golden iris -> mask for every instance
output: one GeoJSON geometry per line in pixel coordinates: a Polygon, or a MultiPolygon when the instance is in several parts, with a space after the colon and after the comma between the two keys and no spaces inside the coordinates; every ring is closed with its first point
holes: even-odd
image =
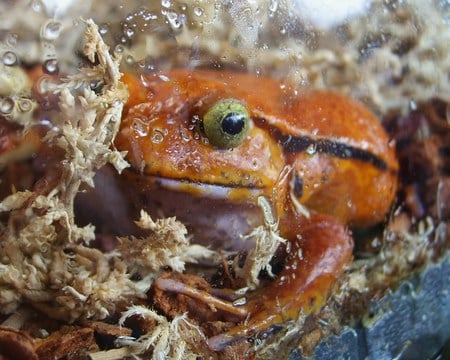
{"type": "Polygon", "coordinates": [[[203,117],[203,130],[210,143],[214,146],[224,149],[232,148],[237,146],[242,143],[246,136],[250,125],[250,118],[249,113],[245,105],[240,101],[233,99],[225,99],[217,102],[207,111],[203,117]]]}

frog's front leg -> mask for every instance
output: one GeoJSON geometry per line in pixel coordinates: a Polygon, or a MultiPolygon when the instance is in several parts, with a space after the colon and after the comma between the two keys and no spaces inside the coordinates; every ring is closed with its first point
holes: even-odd
{"type": "Polygon", "coordinates": [[[248,294],[248,300],[241,306],[233,305],[226,301],[214,298],[211,294],[196,290],[180,282],[156,280],[155,285],[159,290],[181,293],[195,298],[242,319],[241,323],[228,331],[208,339],[207,343],[212,350],[219,351],[231,343],[247,337],[288,320],[296,320],[300,314],[308,315],[315,312],[323,306],[333,285],[345,266],[350,261],[353,245],[353,241],[347,229],[332,217],[313,213],[309,219],[287,218],[282,221],[283,236],[290,240],[285,260],[284,269],[275,280],[265,287],[248,294]]]}

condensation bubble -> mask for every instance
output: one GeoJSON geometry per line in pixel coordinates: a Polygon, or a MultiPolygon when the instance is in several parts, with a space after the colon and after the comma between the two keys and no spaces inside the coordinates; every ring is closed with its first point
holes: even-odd
{"type": "Polygon", "coordinates": [[[306,150],[306,153],[310,155],[314,155],[317,151],[317,149],[316,144],[312,144],[308,146],[306,150]]]}
{"type": "Polygon", "coordinates": [[[180,14],[179,17],[179,21],[181,25],[185,23],[186,23],[187,19],[187,18],[186,14],[180,14]]]}
{"type": "Polygon", "coordinates": [[[134,129],[138,136],[144,137],[148,135],[149,129],[149,123],[147,118],[145,117],[134,117],[132,123],[132,128],[134,129]]]}
{"type": "Polygon", "coordinates": [[[165,136],[163,132],[159,129],[154,129],[152,133],[151,140],[153,143],[158,144],[162,142],[163,142],[165,136]]]}
{"type": "Polygon", "coordinates": [[[116,47],[115,45],[114,52],[116,54],[121,54],[125,51],[124,50],[123,46],[119,45],[117,45],[116,47]]]}
{"type": "Polygon", "coordinates": [[[105,23],[104,23],[99,26],[99,31],[101,35],[104,35],[108,33],[109,29],[109,24],[105,23]]]}
{"type": "Polygon", "coordinates": [[[181,129],[180,127],[180,135],[183,142],[189,142],[191,139],[191,135],[189,131],[189,130],[186,129],[182,127],[181,129]]]}
{"type": "Polygon", "coordinates": [[[246,304],[247,303],[247,299],[246,297],[243,297],[239,298],[233,301],[233,305],[236,306],[242,306],[246,304]]]}
{"type": "Polygon", "coordinates": [[[47,75],[43,75],[45,76],[41,76],[36,82],[36,90],[37,90],[39,94],[45,94],[49,91],[50,85],[50,77],[47,75]]]}
{"type": "Polygon", "coordinates": [[[146,64],[145,60],[141,59],[143,60],[139,60],[137,63],[137,64],[140,69],[144,69],[146,68],[146,64]]]}
{"type": "Polygon", "coordinates": [[[0,112],[6,115],[10,114],[13,111],[14,107],[15,104],[13,99],[9,97],[6,97],[2,99],[0,103],[0,112]]]}
{"type": "Polygon", "coordinates": [[[18,37],[18,35],[14,33],[8,33],[5,39],[6,45],[12,47],[16,46],[18,37]]]}
{"type": "Polygon", "coordinates": [[[150,12],[145,12],[142,16],[143,20],[146,21],[155,20],[159,17],[158,16],[150,12]]]}
{"type": "Polygon", "coordinates": [[[13,66],[17,64],[17,56],[14,52],[10,51],[6,51],[3,55],[2,57],[2,61],[4,65],[9,66],[13,66]]]}
{"type": "Polygon", "coordinates": [[[43,10],[43,5],[41,1],[39,0],[33,0],[31,4],[31,7],[34,11],[39,13],[40,12],[43,10]]]}
{"type": "Polygon", "coordinates": [[[135,30],[131,28],[128,28],[124,30],[124,33],[126,37],[130,38],[134,36],[135,34],[135,30]]]}
{"type": "Polygon", "coordinates": [[[251,164],[253,169],[256,170],[260,168],[261,167],[261,163],[259,159],[257,158],[253,158],[251,164]]]}
{"type": "Polygon", "coordinates": [[[200,7],[195,7],[194,9],[194,13],[195,15],[200,17],[201,16],[204,14],[204,9],[200,7]]]}
{"type": "Polygon", "coordinates": [[[58,61],[55,59],[49,59],[45,61],[43,65],[43,71],[48,74],[51,75],[57,74],[59,72],[58,61]]]}
{"type": "Polygon", "coordinates": [[[175,12],[167,12],[166,16],[168,21],[172,28],[177,29],[181,27],[182,23],[177,13],[175,12]]]}
{"type": "Polygon", "coordinates": [[[172,6],[172,1],[170,0],[161,0],[161,5],[166,8],[168,8],[172,6]]]}
{"type": "Polygon", "coordinates": [[[275,14],[278,8],[278,0],[270,0],[270,2],[268,8],[268,15],[269,17],[273,17],[275,14]]]}
{"type": "Polygon", "coordinates": [[[414,100],[412,98],[409,102],[409,109],[412,111],[416,111],[418,108],[417,102],[414,100]]]}
{"type": "Polygon", "coordinates": [[[52,20],[47,22],[44,26],[42,30],[42,37],[45,39],[50,41],[55,40],[58,38],[62,29],[62,23],[58,21],[52,20]]]}
{"type": "Polygon", "coordinates": [[[96,90],[100,89],[103,84],[102,81],[96,80],[92,80],[90,83],[90,87],[92,90],[96,90]]]}
{"type": "Polygon", "coordinates": [[[188,8],[187,4],[183,3],[181,5],[180,3],[180,8],[182,11],[186,11],[188,8]]]}
{"type": "Polygon", "coordinates": [[[132,65],[135,63],[135,60],[133,56],[131,55],[127,55],[125,60],[127,64],[132,65]]]}
{"type": "Polygon", "coordinates": [[[29,112],[32,108],[32,104],[31,100],[27,99],[23,99],[19,101],[18,104],[20,111],[25,112],[29,112]]]}

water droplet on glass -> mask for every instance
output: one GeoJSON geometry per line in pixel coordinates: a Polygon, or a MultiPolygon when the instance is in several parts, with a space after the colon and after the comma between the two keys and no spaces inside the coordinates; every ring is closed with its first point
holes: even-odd
{"type": "Polygon", "coordinates": [[[15,104],[13,99],[9,97],[6,97],[2,99],[0,103],[0,112],[7,115],[8,114],[9,114],[13,111],[14,107],[15,104]]]}
{"type": "Polygon", "coordinates": [[[43,5],[41,1],[39,0],[35,0],[31,2],[31,7],[35,12],[39,12],[38,13],[42,11],[43,7],[43,5]]]}
{"type": "Polygon", "coordinates": [[[153,132],[151,137],[151,141],[156,144],[160,144],[164,139],[164,134],[162,130],[154,128],[156,129],[153,129],[153,132]]]}
{"type": "Polygon", "coordinates": [[[135,30],[131,28],[128,28],[124,30],[124,33],[126,37],[131,38],[135,35],[135,30]]]}
{"type": "Polygon", "coordinates": [[[144,69],[146,68],[146,61],[142,59],[143,60],[139,60],[137,63],[138,67],[143,70],[144,69]]]}
{"type": "Polygon", "coordinates": [[[247,303],[247,299],[246,297],[243,297],[239,298],[234,301],[233,302],[233,306],[242,306],[246,304],[247,303]]]}
{"type": "Polygon", "coordinates": [[[101,24],[100,23],[99,30],[100,34],[103,35],[107,34],[107,33],[109,30],[109,24],[105,23],[101,24]]]}
{"type": "Polygon", "coordinates": [[[307,147],[306,152],[309,155],[314,155],[316,153],[317,149],[316,144],[311,144],[307,147]]]}
{"type": "Polygon", "coordinates": [[[12,47],[16,46],[17,44],[18,35],[15,33],[8,33],[6,36],[5,41],[6,45],[12,47]]]}
{"type": "Polygon", "coordinates": [[[200,7],[195,7],[194,10],[194,14],[199,17],[203,15],[204,11],[204,9],[200,7]]]}
{"type": "Polygon", "coordinates": [[[158,76],[162,81],[166,82],[170,81],[170,78],[167,76],[162,74],[158,76]]]}
{"type": "Polygon", "coordinates": [[[188,8],[187,4],[183,3],[181,5],[180,3],[180,8],[182,11],[186,11],[188,8]]]}
{"type": "Polygon", "coordinates": [[[280,28],[280,34],[285,35],[287,31],[285,27],[283,26],[281,27],[280,28]]]}
{"type": "Polygon", "coordinates": [[[172,1],[170,0],[161,0],[161,5],[164,7],[168,8],[172,6],[172,1]]]}
{"type": "Polygon", "coordinates": [[[158,17],[157,15],[150,12],[145,12],[147,13],[144,13],[142,17],[144,21],[156,20],[158,17]]]}
{"type": "Polygon", "coordinates": [[[409,102],[409,107],[411,111],[416,111],[418,108],[417,102],[416,101],[411,99],[409,102]]]}
{"type": "Polygon", "coordinates": [[[124,50],[123,46],[119,45],[118,45],[114,48],[114,52],[116,55],[121,54],[125,51],[124,50]]]}
{"type": "Polygon", "coordinates": [[[13,66],[17,64],[17,57],[15,53],[11,51],[6,51],[3,55],[2,60],[4,65],[9,66],[13,66]]]}
{"type": "Polygon", "coordinates": [[[41,95],[45,94],[49,91],[51,80],[50,82],[50,77],[47,75],[42,75],[36,82],[36,88],[37,92],[41,95]]]}
{"type": "Polygon", "coordinates": [[[135,62],[135,60],[133,56],[131,55],[127,55],[125,61],[126,59],[126,63],[129,65],[133,65],[135,62]]]}
{"type": "Polygon", "coordinates": [[[258,170],[260,167],[261,163],[259,159],[258,158],[254,158],[252,161],[252,167],[254,170],[258,170]]]}
{"type": "Polygon", "coordinates": [[[175,12],[167,12],[166,17],[169,23],[172,28],[177,29],[181,27],[182,23],[177,13],[175,12]]]}
{"type": "Polygon", "coordinates": [[[20,111],[25,112],[29,112],[32,108],[32,104],[31,100],[27,99],[23,99],[19,101],[18,104],[20,111]]]}
{"type": "Polygon", "coordinates": [[[191,139],[191,133],[187,130],[185,128],[181,128],[180,130],[180,134],[182,141],[187,142],[189,142],[191,139]]]}
{"type": "Polygon", "coordinates": [[[42,37],[45,39],[50,41],[55,40],[58,38],[62,29],[62,25],[60,21],[51,20],[46,23],[43,28],[42,33],[42,37]]]}
{"type": "Polygon", "coordinates": [[[375,249],[379,248],[381,246],[381,242],[376,236],[371,242],[371,247],[375,249]]]}
{"type": "Polygon", "coordinates": [[[149,129],[149,123],[146,117],[134,117],[132,121],[132,128],[134,129],[138,136],[144,137],[148,135],[149,129]]]}
{"type": "Polygon", "coordinates": [[[90,86],[91,90],[100,90],[103,84],[102,81],[97,80],[93,80],[90,82],[90,86]]]}
{"type": "Polygon", "coordinates": [[[57,74],[59,72],[58,61],[55,59],[49,59],[45,61],[43,65],[43,71],[48,74],[51,75],[57,74]]]}
{"type": "Polygon", "coordinates": [[[273,17],[275,14],[277,10],[278,6],[278,0],[270,0],[268,8],[268,15],[269,17],[273,17]]]}

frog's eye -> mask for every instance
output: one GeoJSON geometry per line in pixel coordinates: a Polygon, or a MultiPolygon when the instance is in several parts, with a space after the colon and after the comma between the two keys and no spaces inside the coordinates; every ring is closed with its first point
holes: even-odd
{"type": "Polygon", "coordinates": [[[245,138],[249,129],[250,119],[248,111],[243,103],[234,99],[225,99],[217,102],[203,115],[203,130],[210,143],[214,146],[225,149],[226,148],[232,148],[238,146],[245,138]]]}

